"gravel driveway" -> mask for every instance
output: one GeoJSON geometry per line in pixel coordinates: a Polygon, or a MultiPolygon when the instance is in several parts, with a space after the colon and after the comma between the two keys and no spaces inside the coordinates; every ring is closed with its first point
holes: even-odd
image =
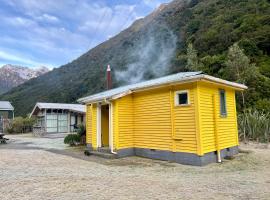
{"type": "Polygon", "coordinates": [[[11,136],[11,140],[10,144],[0,146],[0,200],[6,200],[21,199],[19,200],[54,199],[77,200],[92,199],[187,199],[270,199],[270,150],[261,148],[256,145],[248,145],[242,146],[242,148],[251,149],[252,153],[247,153],[239,154],[234,160],[226,161],[221,164],[213,164],[203,167],[195,167],[135,157],[113,160],[108,160],[92,156],[88,157],[83,156],[82,150],[77,148],[72,149],[62,144],[63,139],[59,138],[54,139],[46,138],[34,138],[29,135],[11,136]]]}

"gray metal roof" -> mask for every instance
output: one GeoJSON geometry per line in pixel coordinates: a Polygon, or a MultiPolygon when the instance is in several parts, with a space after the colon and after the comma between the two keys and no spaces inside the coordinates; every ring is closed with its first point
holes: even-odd
{"type": "Polygon", "coordinates": [[[170,84],[174,84],[181,83],[187,81],[195,81],[201,79],[207,80],[213,82],[230,86],[240,90],[246,89],[248,88],[244,85],[237,83],[232,82],[206,75],[199,71],[200,72],[183,72],[155,79],[125,86],[113,89],[92,95],[82,98],[78,99],[78,102],[83,103],[88,103],[99,102],[105,100],[112,99],[116,99],[131,93],[135,91],[141,90],[162,85],[170,84]]]}
{"type": "Polygon", "coordinates": [[[37,102],[30,116],[32,116],[35,111],[37,108],[42,109],[60,109],[67,110],[75,112],[86,113],[86,107],[85,105],[77,104],[69,104],[53,103],[45,103],[37,102]]]}
{"type": "Polygon", "coordinates": [[[0,101],[0,110],[12,110],[13,112],[14,108],[9,101],[0,101]]]}
{"type": "Polygon", "coordinates": [[[97,101],[111,97],[117,95],[125,93],[133,90],[145,88],[153,86],[161,85],[163,84],[170,83],[182,80],[183,78],[192,76],[197,75],[202,73],[200,72],[181,72],[183,73],[179,73],[151,80],[138,83],[125,86],[113,89],[103,92],[99,93],[83,98],[82,98],[77,101],[84,103],[90,102],[97,101]]]}

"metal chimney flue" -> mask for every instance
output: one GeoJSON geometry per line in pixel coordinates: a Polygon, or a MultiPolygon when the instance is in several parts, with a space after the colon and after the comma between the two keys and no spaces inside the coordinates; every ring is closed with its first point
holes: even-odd
{"type": "Polygon", "coordinates": [[[107,88],[108,90],[112,88],[111,72],[110,64],[109,66],[108,64],[107,71],[107,88]]]}

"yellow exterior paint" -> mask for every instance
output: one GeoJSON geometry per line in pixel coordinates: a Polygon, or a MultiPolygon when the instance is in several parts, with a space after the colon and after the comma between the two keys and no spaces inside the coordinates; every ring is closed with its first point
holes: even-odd
{"type": "Polygon", "coordinates": [[[119,122],[118,115],[119,117],[118,106],[118,101],[114,101],[116,102],[113,102],[113,144],[114,150],[117,150],[119,145],[118,146],[118,142],[119,140],[118,141],[119,127],[119,122]]]}
{"type": "Polygon", "coordinates": [[[101,141],[102,147],[106,147],[109,146],[109,107],[103,106],[101,108],[101,141]]]}
{"type": "Polygon", "coordinates": [[[87,105],[86,118],[86,133],[87,131],[86,138],[86,143],[88,144],[92,144],[92,107],[91,105],[87,105]]]}
{"type": "Polygon", "coordinates": [[[131,95],[128,95],[118,100],[118,116],[117,114],[118,120],[118,132],[117,137],[118,145],[118,149],[126,148],[130,148],[134,146],[133,127],[133,100],[131,95]]]}
{"type": "Polygon", "coordinates": [[[92,118],[91,128],[92,130],[91,129],[92,137],[92,147],[95,149],[97,149],[97,106],[96,104],[92,104],[91,108],[92,118]]]}
{"type": "MultiPolygon", "coordinates": [[[[115,151],[127,148],[142,148],[163,150],[192,153],[199,155],[203,155],[206,153],[215,151],[219,148],[222,149],[238,145],[238,137],[235,98],[235,90],[231,88],[218,84],[201,81],[181,84],[170,86],[166,86],[133,93],[112,101],[112,110],[113,122],[112,120],[113,147],[115,151]],[[184,90],[188,91],[189,101],[189,105],[179,106],[175,105],[175,93],[180,90],[184,90]],[[219,89],[225,89],[226,93],[227,113],[226,117],[220,116],[219,89]]],[[[94,148],[97,148],[97,104],[87,105],[87,143],[91,143],[94,148]]]]}
{"type": "Polygon", "coordinates": [[[205,82],[201,82],[198,87],[200,88],[200,104],[199,106],[201,119],[201,123],[200,128],[202,140],[201,142],[204,153],[215,151],[217,146],[222,149],[238,145],[238,139],[237,120],[235,108],[236,108],[235,101],[235,91],[232,89],[205,82]],[[222,117],[220,113],[220,102],[219,89],[225,89],[226,93],[227,117],[222,117]],[[215,107],[213,100],[215,100],[216,104],[215,107]],[[215,129],[217,135],[215,137],[215,129]],[[218,144],[215,143],[218,142],[218,144]]]}

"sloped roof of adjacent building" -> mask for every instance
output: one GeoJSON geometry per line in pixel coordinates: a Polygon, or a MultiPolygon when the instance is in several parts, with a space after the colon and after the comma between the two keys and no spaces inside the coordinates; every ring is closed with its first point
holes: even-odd
{"type": "Polygon", "coordinates": [[[30,116],[31,117],[35,112],[35,111],[37,108],[42,109],[60,109],[67,110],[75,112],[84,113],[86,113],[86,107],[85,105],[77,104],[70,104],[54,103],[45,103],[37,102],[30,116]]]}
{"type": "Polygon", "coordinates": [[[12,110],[13,112],[14,108],[9,101],[0,101],[0,110],[12,110]]]}
{"type": "Polygon", "coordinates": [[[148,89],[160,86],[165,85],[179,84],[185,82],[191,82],[199,80],[209,80],[207,81],[218,83],[232,87],[236,89],[241,90],[248,89],[245,85],[228,81],[204,74],[201,72],[183,72],[179,73],[150,80],[117,88],[106,91],[82,98],[79,99],[78,102],[83,103],[89,103],[98,102],[103,100],[114,99],[124,96],[133,92],[141,90],[148,89]]]}

